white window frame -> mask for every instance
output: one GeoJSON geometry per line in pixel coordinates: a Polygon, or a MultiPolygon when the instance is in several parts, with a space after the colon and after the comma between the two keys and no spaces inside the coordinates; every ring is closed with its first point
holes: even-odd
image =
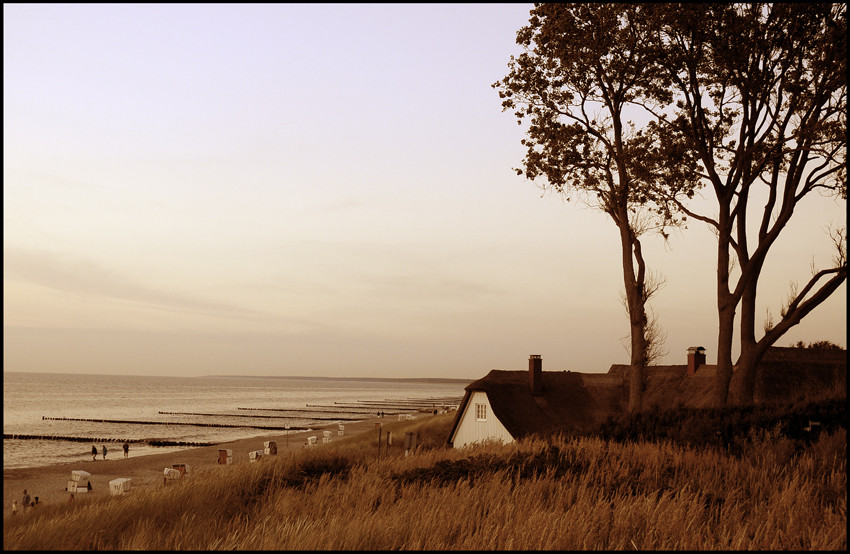
{"type": "Polygon", "coordinates": [[[475,403],[476,411],[476,421],[487,421],[487,405],[483,403],[475,403]]]}

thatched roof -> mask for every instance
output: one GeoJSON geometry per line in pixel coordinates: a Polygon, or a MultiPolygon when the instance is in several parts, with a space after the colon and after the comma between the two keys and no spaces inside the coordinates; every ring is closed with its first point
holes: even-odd
{"type": "MultiPolygon", "coordinates": [[[[645,408],[662,410],[673,408],[679,405],[695,408],[703,408],[712,406],[717,370],[717,365],[701,365],[693,376],[687,376],[687,365],[647,366],[645,374],[645,388],[642,401],[645,408]]],[[[611,366],[608,372],[620,373],[626,378],[630,369],[629,365],[611,366]]],[[[628,384],[626,379],[626,389],[628,384]]]]}
{"type": "MultiPolygon", "coordinates": [[[[543,395],[532,396],[528,370],[492,370],[484,377],[468,385],[449,436],[453,436],[473,392],[482,391],[486,393],[494,414],[515,439],[534,433],[546,434],[558,430],[586,430],[603,422],[609,417],[624,413],[628,404],[628,365],[614,364],[607,373],[542,372],[543,395]]],[[[756,403],[772,400],[793,400],[792,393],[797,395],[820,388],[832,386],[846,376],[846,350],[835,351],[777,347],[769,349],[760,365],[756,386],[756,403]]],[[[717,365],[701,365],[693,376],[687,376],[687,365],[648,366],[643,401],[644,407],[652,409],[668,409],[681,405],[691,407],[711,407],[717,365]]]]}
{"type": "Polygon", "coordinates": [[[529,384],[528,371],[492,370],[483,378],[468,385],[452,430],[452,435],[473,391],[485,391],[494,414],[512,436],[517,437],[536,432],[549,432],[568,424],[572,428],[588,428],[605,420],[608,414],[622,410],[625,400],[621,378],[604,374],[585,374],[566,371],[560,372],[542,372],[543,396],[533,396],[529,384]]]}
{"type": "MultiPolygon", "coordinates": [[[[845,381],[847,365],[847,350],[828,350],[787,347],[772,347],[767,350],[760,363],[756,378],[754,401],[758,404],[762,403],[793,400],[819,390],[823,390],[845,381]]],[[[643,399],[644,407],[671,408],[679,404],[691,407],[710,407],[717,365],[701,365],[693,376],[687,377],[687,365],[668,365],[664,366],[651,366],[647,368],[646,388],[643,399]]],[[[630,369],[628,365],[616,364],[611,366],[608,373],[612,375],[621,375],[625,379],[630,369]]]]}
{"type": "Polygon", "coordinates": [[[794,400],[820,390],[827,390],[836,386],[846,388],[847,358],[847,350],[827,350],[785,347],[773,347],[768,350],[760,363],[756,381],[755,402],[794,400]]]}

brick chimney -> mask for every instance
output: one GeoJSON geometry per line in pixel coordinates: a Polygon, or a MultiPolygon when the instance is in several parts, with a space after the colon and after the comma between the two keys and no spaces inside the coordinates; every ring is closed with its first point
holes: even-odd
{"type": "Polygon", "coordinates": [[[542,359],[540,355],[530,355],[529,360],[529,382],[532,395],[539,396],[543,394],[542,377],[542,359]]]}
{"type": "Polygon", "coordinates": [[[687,359],[687,376],[693,376],[698,368],[706,363],[705,352],[705,348],[700,346],[701,347],[689,347],[687,351],[688,352],[687,359]]]}

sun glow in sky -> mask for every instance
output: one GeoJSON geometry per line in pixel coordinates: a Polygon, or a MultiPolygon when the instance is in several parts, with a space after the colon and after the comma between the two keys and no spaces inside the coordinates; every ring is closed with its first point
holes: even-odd
{"type": "MultiPolygon", "coordinates": [[[[613,363],[628,363],[622,273],[616,227],[602,214],[547,192],[512,171],[521,164],[523,132],[490,85],[506,75],[518,28],[527,24],[531,4],[333,4],[46,5],[4,4],[4,371],[169,375],[217,374],[479,378],[492,369],[524,368],[529,354],[542,354],[544,370],[603,372],[613,363]]],[[[688,346],[706,346],[709,364],[716,354],[715,249],[712,232],[695,222],[667,243],[651,238],[645,247],[649,265],[667,280],[652,306],[667,337],[663,363],[684,363],[688,346]]],[[[833,256],[825,227],[846,225],[845,204],[817,195],[804,204],[767,263],[759,300],[776,316],[792,282],[807,280],[812,260],[822,268],[833,256]]],[[[778,343],[827,340],[846,347],[846,285],[778,343]]]]}

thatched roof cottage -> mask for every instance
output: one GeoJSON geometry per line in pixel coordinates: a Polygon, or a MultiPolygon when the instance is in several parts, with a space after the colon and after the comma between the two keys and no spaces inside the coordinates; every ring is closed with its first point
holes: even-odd
{"type": "MultiPolygon", "coordinates": [[[[542,372],[542,357],[533,354],[529,359],[529,370],[492,370],[484,377],[468,385],[449,434],[448,445],[456,448],[488,440],[510,442],[534,433],[545,434],[557,431],[582,431],[597,426],[610,416],[625,413],[628,402],[628,365],[612,365],[607,373],[583,373],[567,371],[542,372]]],[[[839,383],[846,383],[846,351],[775,347],[768,350],[759,367],[755,395],[756,403],[792,399],[809,391],[832,387],[839,383]]],[[[688,351],[686,365],[648,366],[643,403],[649,409],[666,409],[678,406],[709,407],[711,402],[717,365],[705,364],[705,348],[692,346],[688,351]]]]}

